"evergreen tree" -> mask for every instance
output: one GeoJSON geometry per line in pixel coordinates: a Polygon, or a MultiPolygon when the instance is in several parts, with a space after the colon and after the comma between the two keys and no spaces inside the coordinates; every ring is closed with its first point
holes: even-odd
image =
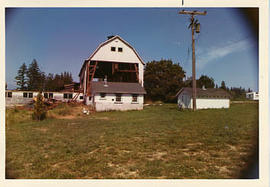
{"type": "Polygon", "coordinates": [[[43,97],[40,91],[39,94],[37,96],[34,106],[34,111],[32,115],[32,118],[35,120],[40,120],[38,121],[45,119],[46,117],[46,107],[43,100],[43,97]]]}
{"type": "Polygon", "coordinates": [[[20,90],[26,90],[27,88],[27,82],[26,78],[27,72],[27,67],[24,62],[20,67],[17,73],[17,76],[15,78],[17,86],[18,85],[17,89],[20,90]]]}
{"type": "Polygon", "coordinates": [[[226,90],[226,88],[225,81],[222,81],[221,83],[221,87],[219,87],[225,90],[226,90]]]}
{"type": "Polygon", "coordinates": [[[42,90],[44,85],[43,86],[44,77],[44,73],[40,71],[37,61],[34,59],[30,65],[29,65],[27,73],[28,81],[27,79],[28,90],[42,90]]]}

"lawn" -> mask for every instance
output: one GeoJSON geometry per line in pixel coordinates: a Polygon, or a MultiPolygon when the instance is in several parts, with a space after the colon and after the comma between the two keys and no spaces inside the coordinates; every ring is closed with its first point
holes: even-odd
{"type": "Polygon", "coordinates": [[[121,112],[117,111],[109,112],[93,113],[85,116],[79,112],[75,114],[67,107],[68,112],[62,112],[57,108],[50,112],[49,118],[41,122],[31,121],[31,111],[16,109],[6,109],[6,178],[24,178],[29,179],[38,178],[61,179],[66,178],[109,179],[113,178],[140,179],[152,179],[163,178],[167,179],[218,178],[240,178],[256,149],[258,141],[258,104],[252,104],[232,104],[230,109],[222,109],[200,110],[193,112],[188,110],[179,111],[176,104],[167,104],[151,106],[147,106],[141,111],[133,111],[121,112]],[[68,116],[71,112],[75,117],[58,118],[51,114],[55,111],[60,115],[68,116]]]}

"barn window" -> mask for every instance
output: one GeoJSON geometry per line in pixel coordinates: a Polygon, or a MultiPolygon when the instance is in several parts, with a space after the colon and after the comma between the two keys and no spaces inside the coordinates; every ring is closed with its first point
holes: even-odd
{"type": "Polygon", "coordinates": [[[49,93],[49,98],[53,98],[53,93],[49,93]]]}
{"type": "Polygon", "coordinates": [[[116,94],[116,102],[121,102],[121,98],[122,94],[116,94]]]}
{"type": "Polygon", "coordinates": [[[100,97],[101,99],[105,99],[106,95],[106,93],[100,93],[100,97]]]}
{"type": "Polygon", "coordinates": [[[73,95],[74,94],[68,94],[69,99],[72,99],[73,95]]]}
{"type": "Polygon", "coordinates": [[[91,95],[89,98],[89,101],[91,101],[91,95]]]}
{"type": "Polygon", "coordinates": [[[48,98],[48,93],[44,93],[44,98],[48,98]]]}
{"type": "Polygon", "coordinates": [[[12,97],[12,92],[8,92],[8,97],[12,97]]]}
{"type": "Polygon", "coordinates": [[[111,51],[116,51],[116,47],[111,47],[111,51]]]}
{"type": "Polygon", "coordinates": [[[132,102],[137,102],[138,94],[132,94],[132,102]]]}
{"type": "Polygon", "coordinates": [[[83,100],[83,96],[80,96],[80,100],[83,100]]]}
{"type": "Polygon", "coordinates": [[[67,99],[68,98],[66,93],[63,94],[64,99],[67,99]]]}
{"type": "Polygon", "coordinates": [[[31,98],[33,98],[33,93],[28,93],[28,97],[31,98]]]}
{"type": "Polygon", "coordinates": [[[122,47],[118,47],[118,52],[123,52],[123,48],[122,47]]]}
{"type": "Polygon", "coordinates": [[[24,99],[25,98],[27,98],[27,94],[28,95],[25,91],[23,94],[24,99]]]}

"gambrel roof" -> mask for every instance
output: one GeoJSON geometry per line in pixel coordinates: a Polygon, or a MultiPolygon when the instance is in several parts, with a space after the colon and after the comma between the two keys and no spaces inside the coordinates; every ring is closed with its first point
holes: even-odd
{"type": "Polygon", "coordinates": [[[82,70],[87,62],[92,60],[98,52],[102,47],[117,39],[118,39],[131,49],[142,64],[145,65],[145,64],[142,59],[138,54],[134,48],[127,42],[120,37],[121,36],[115,35],[117,36],[112,37],[99,45],[95,51],[91,54],[89,58],[85,60],[83,65],[80,71],[79,76],[81,75],[82,70]]]}

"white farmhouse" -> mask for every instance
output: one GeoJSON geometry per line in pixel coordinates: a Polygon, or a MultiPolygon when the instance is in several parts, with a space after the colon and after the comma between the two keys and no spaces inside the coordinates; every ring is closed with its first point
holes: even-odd
{"type": "MultiPolygon", "coordinates": [[[[230,94],[224,90],[223,89],[213,88],[197,88],[196,93],[196,105],[197,109],[221,108],[229,108],[230,106],[230,94]]],[[[192,89],[193,88],[185,87],[181,89],[180,89],[176,96],[177,96],[178,107],[181,108],[186,108],[191,109],[193,108],[192,89]]]]}
{"type": "Polygon", "coordinates": [[[144,83],[143,80],[144,66],[145,64],[134,48],[119,36],[110,36],[105,42],[101,43],[98,47],[90,56],[87,60],[85,60],[79,74],[80,80],[80,90],[83,94],[85,104],[94,106],[97,111],[120,110],[138,110],[143,109],[143,103],[145,91],[143,87],[144,83]]]}
{"type": "Polygon", "coordinates": [[[257,92],[249,92],[247,93],[246,94],[246,98],[252,100],[259,100],[259,93],[257,92]]]}

